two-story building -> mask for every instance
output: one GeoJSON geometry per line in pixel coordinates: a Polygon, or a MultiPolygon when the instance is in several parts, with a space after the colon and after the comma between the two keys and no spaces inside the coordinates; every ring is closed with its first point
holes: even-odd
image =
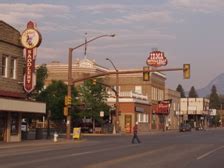
{"type": "Polygon", "coordinates": [[[20,42],[20,36],[21,38],[20,32],[5,22],[0,20],[0,141],[11,142],[16,142],[21,141],[21,125],[22,119],[25,115],[34,114],[45,114],[46,104],[33,101],[28,101],[25,93],[23,87],[23,73],[24,65],[23,48],[20,42]]]}
{"type": "Polygon", "coordinates": [[[169,129],[178,129],[181,122],[182,122],[183,118],[183,117],[180,113],[180,92],[170,89],[166,88],[165,99],[166,100],[170,100],[170,105],[169,114],[166,121],[166,127],[169,129]]]}

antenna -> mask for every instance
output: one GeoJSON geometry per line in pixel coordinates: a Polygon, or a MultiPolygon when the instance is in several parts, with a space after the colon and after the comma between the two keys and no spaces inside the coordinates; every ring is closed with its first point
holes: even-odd
{"type": "Polygon", "coordinates": [[[84,55],[85,60],[87,56],[87,31],[85,34],[85,42],[84,55]]]}

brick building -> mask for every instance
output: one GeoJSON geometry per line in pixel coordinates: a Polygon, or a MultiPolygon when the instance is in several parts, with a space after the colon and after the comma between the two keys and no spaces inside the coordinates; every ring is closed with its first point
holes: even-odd
{"type": "Polygon", "coordinates": [[[5,22],[0,20],[0,141],[11,142],[17,141],[21,141],[21,122],[23,115],[28,114],[40,113],[43,114],[45,113],[45,104],[26,100],[26,95],[23,89],[23,70],[24,66],[23,49],[22,45],[20,43],[20,32],[5,22]]]}
{"type": "Polygon", "coordinates": [[[168,129],[178,129],[181,122],[183,122],[183,117],[184,116],[180,115],[180,92],[178,92],[174,90],[166,88],[165,95],[165,100],[170,100],[168,99],[172,100],[170,106],[170,111],[166,121],[166,125],[168,126],[168,129]]]}

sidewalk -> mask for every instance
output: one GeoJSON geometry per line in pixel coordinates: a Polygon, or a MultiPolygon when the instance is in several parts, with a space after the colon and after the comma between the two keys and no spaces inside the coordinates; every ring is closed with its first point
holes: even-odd
{"type": "Polygon", "coordinates": [[[3,149],[15,148],[19,147],[19,148],[23,147],[36,146],[34,147],[43,146],[55,145],[64,144],[68,144],[84,142],[86,140],[84,139],[78,140],[70,139],[68,140],[63,138],[59,138],[57,142],[54,142],[53,139],[49,139],[35,140],[24,140],[20,142],[10,142],[8,143],[4,142],[0,142],[0,150],[3,149]]]}

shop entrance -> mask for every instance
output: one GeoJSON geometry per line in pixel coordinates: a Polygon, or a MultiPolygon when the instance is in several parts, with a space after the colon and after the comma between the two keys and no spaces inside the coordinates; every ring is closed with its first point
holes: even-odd
{"type": "Polygon", "coordinates": [[[127,133],[131,133],[132,131],[132,116],[130,115],[125,115],[125,132],[127,133]]]}
{"type": "Polygon", "coordinates": [[[0,141],[3,141],[4,139],[5,132],[6,128],[6,113],[2,112],[0,112],[0,141]]]}

